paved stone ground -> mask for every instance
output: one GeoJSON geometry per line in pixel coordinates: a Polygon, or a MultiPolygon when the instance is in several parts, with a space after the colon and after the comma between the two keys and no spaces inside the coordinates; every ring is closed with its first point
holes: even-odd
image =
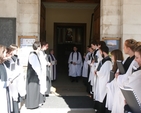
{"type": "MultiPolygon", "coordinates": [[[[86,89],[82,81],[82,78],[80,78],[78,83],[76,82],[71,83],[73,82],[71,82],[69,77],[68,76],[64,70],[62,73],[58,72],[58,76],[57,80],[52,83],[52,89],[51,87],[52,93],[51,92],[50,96],[88,96],[87,92],[86,94],[86,89]]],[[[95,113],[93,108],[84,108],[86,109],[82,108],[78,109],[76,108],[70,109],[69,107],[61,108],[55,108],[52,106],[51,108],[47,108],[46,104],[47,102],[46,100],[46,102],[43,106],[38,108],[39,109],[30,110],[25,108],[24,103],[21,109],[21,113],[95,113]]],[[[62,103],[65,104],[67,103],[62,103]]]]}

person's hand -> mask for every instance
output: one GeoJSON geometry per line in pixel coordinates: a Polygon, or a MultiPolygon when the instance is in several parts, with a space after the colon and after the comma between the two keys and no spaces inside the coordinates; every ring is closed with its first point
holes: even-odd
{"type": "Polygon", "coordinates": [[[125,106],[127,104],[126,100],[124,100],[125,106]]]}
{"type": "Polygon", "coordinates": [[[94,71],[94,74],[97,75],[97,71],[94,71]]]}
{"type": "Polygon", "coordinates": [[[74,65],[77,65],[75,64],[77,63],[73,62],[74,65]]]}
{"type": "Polygon", "coordinates": [[[94,63],[96,61],[94,60],[93,59],[91,63],[94,63]]]}
{"type": "Polygon", "coordinates": [[[87,56],[83,56],[84,60],[86,57],[87,56]]]}
{"type": "Polygon", "coordinates": [[[119,74],[119,72],[117,73],[115,73],[115,78],[118,78],[119,74]]]}

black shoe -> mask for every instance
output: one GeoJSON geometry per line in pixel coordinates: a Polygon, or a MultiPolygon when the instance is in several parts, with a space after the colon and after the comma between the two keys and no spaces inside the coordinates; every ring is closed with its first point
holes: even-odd
{"type": "Polygon", "coordinates": [[[49,94],[45,94],[46,97],[49,97],[49,94]]]}

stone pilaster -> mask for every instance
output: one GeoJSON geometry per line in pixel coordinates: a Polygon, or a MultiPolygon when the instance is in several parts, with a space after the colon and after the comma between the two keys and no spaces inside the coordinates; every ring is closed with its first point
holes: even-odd
{"type": "Polygon", "coordinates": [[[19,0],[19,8],[20,6],[19,11],[19,34],[17,35],[21,36],[19,35],[28,36],[37,36],[39,39],[40,34],[39,36],[40,32],[40,2],[42,1],[38,0],[19,0]]]}
{"type": "Polygon", "coordinates": [[[122,30],[122,34],[123,42],[127,39],[132,38],[138,41],[140,40],[141,36],[141,11],[140,13],[141,9],[141,0],[122,0],[121,5],[122,16],[120,17],[122,17],[121,21],[122,19],[121,26],[122,30]]]}
{"type": "Polygon", "coordinates": [[[101,38],[106,37],[121,37],[121,33],[120,26],[121,28],[120,21],[121,11],[120,0],[101,0],[101,13],[100,11],[101,15],[100,30],[100,36],[101,38]]]}

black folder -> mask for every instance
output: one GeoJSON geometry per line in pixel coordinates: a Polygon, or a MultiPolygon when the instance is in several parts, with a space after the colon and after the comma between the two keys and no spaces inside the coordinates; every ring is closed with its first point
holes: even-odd
{"type": "Polygon", "coordinates": [[[127,103],[131,109],[133,113],[141,113],[141,104],[138,98],[133,90],[134,89],[128,88],[120,88],[122,93],[123,94],[125,99],[127,103]]]}
{"type": "Polygon", "coordinates": [[[11,71],[15,70],[15,63],[11,63],[10,65],[10,69],[11,71]]]}
{"type": "Polygon", "coordinates": [[[19,65],[19,59],[17,59],[17,65],[19,65]]]}
{"type": "Polygon", "coordinates": [[[115,78],[115,74],[114,71],[111,70],[110,73],[110,77],[109,82],[110,82],[115,78]]]}
{"type": "Polygon", "coordinates": [[[125,74],[125,70],[121,60],[117,60],[117,64],[119,71],[120,74],[125,74]]]}

